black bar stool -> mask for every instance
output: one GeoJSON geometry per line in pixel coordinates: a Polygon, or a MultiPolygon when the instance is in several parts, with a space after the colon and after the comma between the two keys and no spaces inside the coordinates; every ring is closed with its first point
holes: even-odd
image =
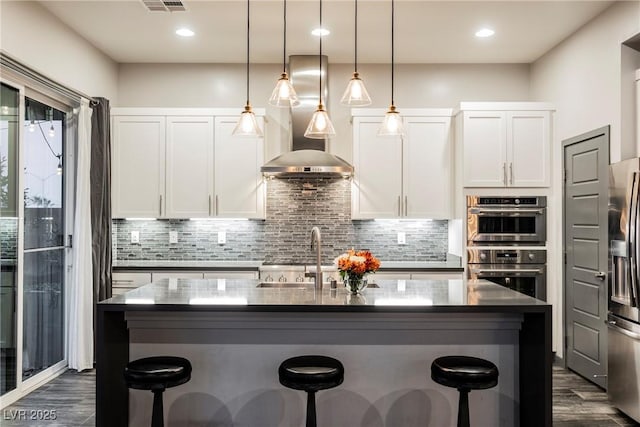
{"type": "Polygon", "coordinates": [[[457,388],[460,394],[459,397],[458,418],[457,427],[470,427],[469,413],[468,394],[472,390],[488,389],[497,385],[498,381],[498,370],[495,364],[489,361],[480,358],[465,356],[446,356],[435,359],[431,366],[431,378],[438,383],[448,387],[457,388]]]}
{"type": "Polygon", "coordinates": [[[153,409],[151,427],[164,427],[162,394],[166,388],[174,387],[185,383],[189,381],[191,377],[192,367],[190,361],[184,358],[171,356],[156,356],[139,359],[129,362],[125,368],[124,373],[125,382],[129,388],[143,390],[151,390],[154,394],[153,409]]]}
{"type": "Polygon", "coordinates": [[[331,357],[316,355],[304,355],[290,358],[281,363],[278,371],[280,383],[286,387],[307,392],[307,404],[306,427],[317,427],[315,401],[315,394],[317,391],[336,387],[342,383],[344,379],[344,368],[341,362],[331,357]]]}

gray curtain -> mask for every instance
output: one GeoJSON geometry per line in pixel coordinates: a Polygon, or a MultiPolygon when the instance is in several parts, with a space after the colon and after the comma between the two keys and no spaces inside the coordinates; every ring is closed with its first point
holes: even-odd
{"type": "Polygon", "coordinates": [[[95,102],[90,103],[93,109],[91,136],[91,168],[90,172],[91,200],[92,249],[94,300],[98,302],[111,297],[111,268],[112,264],[111,251],[111,234],[112,230],[111,215],[111,165],[109,100],[102,98],[95,98],[95,102]]]}

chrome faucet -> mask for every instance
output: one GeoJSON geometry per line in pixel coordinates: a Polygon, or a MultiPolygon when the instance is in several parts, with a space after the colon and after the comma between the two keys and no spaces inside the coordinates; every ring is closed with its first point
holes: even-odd
{"type": "Polygon", "coordinates": [[[319,227],[314,226],[311,231],[311,251],[316,243],[316,262],[315,285],[315,290],[322,290],[323,284],[323,280],[321,268],[321,233],[319,227]]]}

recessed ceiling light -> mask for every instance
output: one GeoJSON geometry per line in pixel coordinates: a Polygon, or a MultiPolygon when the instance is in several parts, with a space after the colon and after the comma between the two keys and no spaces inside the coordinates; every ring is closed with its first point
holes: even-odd
{"type": "Polygon", "coordinates": [[[191,37],[195,35],[194,31],[191,30],[187,28],[179,28],[181,29],[176,30],[176,34],[182,37],[191,37]]]}
{"type": "Polygon", "coordinates": [[[311,31],[312,35],[319,36],[326,36],[330,34],[330,31],[324,28],[317,28],[311,31]]]}
{"type": "Polygon", "coordinates": [[[495,34],[494,30],[487,28],[483,28],[479,30],[475,33],[476,38],[477,37],[484,38],[493,36],[495,34]]]}

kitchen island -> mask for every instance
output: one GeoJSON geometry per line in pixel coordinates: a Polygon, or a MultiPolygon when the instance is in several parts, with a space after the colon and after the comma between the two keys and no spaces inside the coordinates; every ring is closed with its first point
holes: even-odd
{"type": "Polygon", "coordinates": [[[121,373],[128,360],[151,355],[169,354],[188,358],[195,368],[191,382],[165,392],[166,425],[189,425],[285,426],[302,424],[304,413],[303,396],[278,384],[277,365],[291,355],[318,353],[337,357],[345,364],[345,381],[340,387],[318,394],[318,425],[345,426],[456,425],[457,391],[437,385],[429,378],[429,365],[435,357],[448,354],[464,354],[487,358],[497,364],[501,374],[497,388],[470,393],[472,423],[479,425],[551,426],[551,305],[485,281],[439,280],[382,280],[361,295],[352,296],[342,289],[315,291],[311,288],[257,288],[258,280],[167,280],[150,284],[98,304],[97,355],[97,426],[142,425],[148,422],[151,409],[151,393],[127,390],[121,373]]]}

